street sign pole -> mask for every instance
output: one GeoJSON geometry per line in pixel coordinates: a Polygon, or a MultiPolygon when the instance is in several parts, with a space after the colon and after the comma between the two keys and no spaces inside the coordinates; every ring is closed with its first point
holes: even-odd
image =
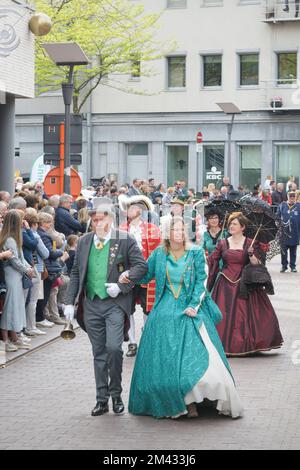
{"type": "Polygon", "coordinates": [[[197,179],[196,177],[197,183],[197,191],[199,191],[199,166],[202,161],[203,149],[203,137],[202,132],[199,131],[196,136],[196,144],[197,162],[197,179]]]}
{"type": "Polygon", "coordinates": [[[70,64],[68,83],[63,83],[62,86],[63,97],[65,106],[65,135],[64,144],[65,148],[64,163],[65,168],[64,171],[64,186],[66,194],[70,194],[71,160],[70,152],[71,144],[71,107],[74,87],[73,82],[74,66],[70,64]]]}

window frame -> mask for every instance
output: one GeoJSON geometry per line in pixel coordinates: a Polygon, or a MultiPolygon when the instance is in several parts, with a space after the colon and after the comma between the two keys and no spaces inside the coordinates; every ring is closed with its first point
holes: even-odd
{"type": "Polygon", "coordinates": [[[177,53],[166,56],[166,91],[186,91],[187,85],[186,87],[187,79],[187,55],[188,54],[179,52],[177,53]],[[176,58],[180,58],[178,57],[186,59],[185,60],[184,67],[185,67],[184,72],[184,79],[185,85],[181,87],[173,87],[169,86],[170,70],[170,59],[176,58]]]}
{"type": "Polygon", "coordinates": [[[260,50],[238,50],[237,52],[236,50],[237,58],[237,88],[240,89],[256,89],[260,87],[260,50]],[[252,55],[257,55],[258,57],[258,82],[257,84],[253,84],[243,85],[242,82],[242,59],[241,61],[242,56],[250,56],[252,55]]]}
{"type": "Polygon", "coordinates": [[[208,51],[206,52],[200,52],[200,75],[201,73],[200,82],[200,86],[202,89],[209,90],[222,90],[223,84],[223,51],[208,51]],[[215,85],[209,86],[211,85],[205,85],[205,65],[204,58],[209,56],[220,56],[221,58],[221,85],[215,85]]]}

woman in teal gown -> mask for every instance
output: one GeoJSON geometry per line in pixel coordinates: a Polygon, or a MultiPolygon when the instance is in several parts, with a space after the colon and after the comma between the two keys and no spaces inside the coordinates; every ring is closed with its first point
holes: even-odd
{"type": "Polygon", "coordinates": [[[225,354],[215,326],[223,317],[206,289],[207,267],[203,249],[199,247],[188,247],[187,245],[183,219],[170,221],[170,240],[165,240],[164,246],[159,247],[153,252],[148,261],[148,273],[141,283],[146,283],[156,278],[156,300],[143,331],[132,377],[128,409],[132,414],[158,417],[177,417],[188,413],[192,417],[197,415],[195,403],[201,403],[205,398],[211,401],[217,400],[217,408],[219,412],[236,418],[242,415],[242,408],[225,354]]]}
{"type": "Polygon", "coordinates": [[[207,258],[214,252],[218,243],[222,239],[227,238],[228,234],[227,230],[222,227],[222,214],[216,209],[210,208],[205,214],[207,222],[207,230],[204,234],[203,239],[203,247],[205,254],[207,258]]]}

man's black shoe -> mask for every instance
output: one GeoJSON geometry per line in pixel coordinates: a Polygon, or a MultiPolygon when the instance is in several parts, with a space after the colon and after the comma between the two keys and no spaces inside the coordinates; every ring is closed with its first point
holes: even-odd
{"type": "Polygon", "coordinates": [[[134,357],[136,355],[137,351],[137,344],[129,344],[128,346],[128,350],[126,354],[127,357],[134,357]]]}
{"type": "Polygon", "coordinates": [[[113,409],[114,413],[119,414],[120,414],[124,412],[124,405],[122,400],[121,397],[115,397],[117,398],[112,397],[113,407],[113,409]]]}
{"type": "Polygon", "coordinates": [[[291,272],[296,273],[297,273],[297,269],[295,268],[291,268],[291,272]]]}
{"type": "Polygon", "coordinates": [[[287,268],[283,267],[282,267],[280,271],[280,273],[283,273],[287,271],[287,268]]]}
{"type": "Polygon", "coordinates": [[[91,413],[92,416],[97,416],[102,415],[107,412],[109,411],[108,403],[106,402],[97,402],[95,407],[94,408],[91,413]]]}

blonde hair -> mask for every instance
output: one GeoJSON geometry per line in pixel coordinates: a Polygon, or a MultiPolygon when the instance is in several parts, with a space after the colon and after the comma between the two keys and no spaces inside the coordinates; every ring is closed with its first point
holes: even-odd
{"type": "Polygon", "coordinates": [[[78,212],[78,222],[82,224],[83,223],[87,223],[89,219],[89,211],[87,207],[82,207],[78,212]]]}
{"type": "Polygon", "coordinates": [[[179,216],[176,216],[172,217],[166,216],[166,217],[163,221],[161,227],[161,234],[162,236],[161,241],[161,245],[164,249],[166,253],[170,253],[170,233],[176,224],[176,223],[181,222],[183,226],[184,230],[183,229],[184,235],[184,239],[183,243],[185,250],[189,250],[191,248],[192,244],[189,239],[187,231],[186,225],[183,218],[179,216]]]}
{"type": "Polygon", "coordinates": [[[52,215],[45,212],[40,212],[38,215],[39,225],[43,225],[41,224],[46,223],[50,222],[53,223],[54,219],[52,215]]]}

